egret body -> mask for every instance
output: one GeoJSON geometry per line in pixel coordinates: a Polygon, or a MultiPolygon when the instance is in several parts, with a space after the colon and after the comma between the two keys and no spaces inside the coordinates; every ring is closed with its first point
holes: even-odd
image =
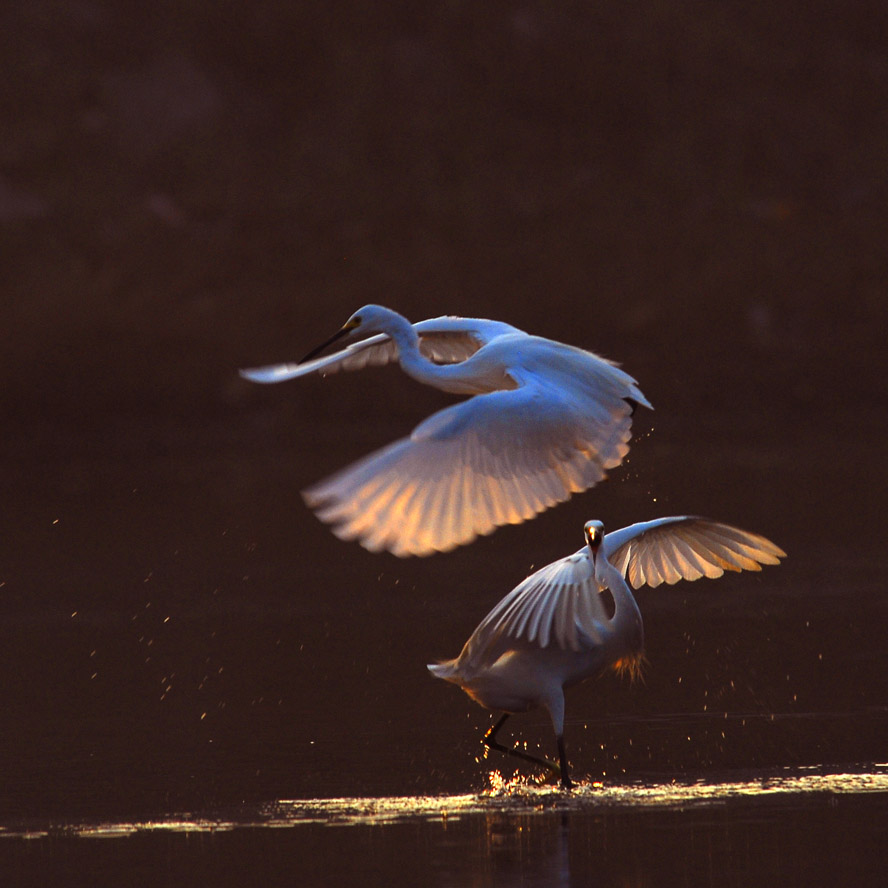
{"type": "Polygon", "coordinates": [[[482,706],[505,713],[483,737],[487,746],[542,765],[559,774],[562,787],[570,788],[569,768],[564,745],[564,689],[607,670],[636,674],[644,654],[643,619],[626,578],[635,587],[721,576],[724,571],[760,570],[762,564],[777,564],[786,553],[766,538],[728,525],[697,517],[680,516],[638,523],[606,535],[600,521],[588,521],[584,528],[586,545],[577,552],[550,564],[528,577],[492,609],[468,640],[458,658],[427,666],[434,676],[457,684],[482,706]],[[539,707],[547,709],[554,727],[559,757],[558,764],[497,743],[496,735],[509,715],[539,707]],[[609,616],[600,594],[607,589],[613,598],[614,610],[609,616]]]}
{"type": "Polygon", "coordinates": [[[413,323],[388,308],[369,304],[355,313],[337,333],[299,362],[240,371],[245,378],[264,384],[315,373],[323,374],[397,361],[410,377],[448,392],[473,396],[430,416],[406,436],[302,492],[307,503],[342,539],[355,539],[371,551],[387,550],[399,556],[424,555],[450,550],[506,524],[517,524],[605,479],[607,471],[619,465],[628,451],[633,413],[637,405],[651,406],[631,377],[609,361],[587,351],[527,333],[498,321],[445,317],[413,323]],[[355,333],[375,334],[331,355],[314,357],[332,342],[355,333]]]}

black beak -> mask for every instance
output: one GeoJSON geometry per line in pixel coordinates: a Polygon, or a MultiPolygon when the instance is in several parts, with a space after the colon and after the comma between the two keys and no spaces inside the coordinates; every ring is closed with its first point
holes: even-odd
{"type": "Polygon", "coordinates": [[[299,364],[305,363],[316,356],[334,342],[351,332],[353,328],[343,327],[327,340],[312,350],[297,362],[299,364]]]}

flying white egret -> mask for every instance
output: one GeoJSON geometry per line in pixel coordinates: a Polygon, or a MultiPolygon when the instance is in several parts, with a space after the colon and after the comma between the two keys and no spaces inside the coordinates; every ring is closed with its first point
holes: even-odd
{"type": "Polygon", "coordinates": [[[241,375],[254,382],[273,383],[317,372],[323,374],[398,361],[407,375],[445,391],[476,396],[431,415],[408,436],[381,449],[302,492],[305,500],[341,539],[356,539],[370,551],[388,550],[398,556],[425,555],[452,549],[505,524],[517,524],[601,481],[627,454],[633,412],[638,404],[651,407],[633,379],[609,361],[587,351],[526,333],[499,321],[443,317],[412,324],[396,312],[373,304],[358,310],[336,334],[297,363],[242,370],[241,375]],[[331,355],[311,360],[336,339],[356,332],[376,334],[331,355]]]}
{"type": "Polygon", "coordinates": [[[705,518],[681,516],[643,522],[606,534],[600,520],[585,523],[586,545],[576,553],[551,563],[528,577],[495,606],[471,635],[458,658],[427,666],[434,676],[457,684],[481,706],[506,713],[483,736],[484,745],[544,766],[560,776],[562,788],[571,788],[563,737],[564,689],[608,670],[637,675],[643,658],[644,641],[642,616],[624,576],[635,587],[721,576],[724,571],[761,570],[760,564],[777,564],[786,553],[766,538],[705,518]],[[495,736],[510,714],[545,707],[551,718],[557,741],[559,764],[498,743],[495,736]],[[614,610],[609,617],[600,592],[606,589],[612,594],[614,610]]]}

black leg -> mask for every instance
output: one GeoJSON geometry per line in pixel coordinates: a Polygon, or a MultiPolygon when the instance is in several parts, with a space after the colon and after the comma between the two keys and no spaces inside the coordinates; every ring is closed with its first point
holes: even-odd
{"type": "Polygon", "coordinates": [[[560,765],[561,783],[562,788],[567,789],[571,789],[573,785],[569,777],[569,767],[564,744],[563,735],[557,735],[557,741],[560,765]]]}
{"type": "MultiPolygon", "coordinates": [[[[562,777],[562,785],[564,785],[564,779],[566,760],[562,761],[561,767],[550,760],[532,755],[515,747],[507,747],[496,740],[497,733],[509,717],[509,713],[505,713],[485,734],[482,739],[485,746],[534,764],[542,765],[556,776],[560,773],[562,777]]],[[[559,752],[563,752],[561,746],[559,752]]]]}

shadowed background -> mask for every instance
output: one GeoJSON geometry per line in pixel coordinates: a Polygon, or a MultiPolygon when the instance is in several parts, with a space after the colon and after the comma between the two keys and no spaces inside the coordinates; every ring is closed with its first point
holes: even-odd
{"type": "MultiPolygon", "coordinates": [[[[779,569],[640,592],[651,666],[641,687],[605,678],[568,695],[567,745],[577,773],[597,777],[884,760],[886,708],[884,554],[886,392],[887,12],[881,3],[487,3],[154,3],[28,1],[0,10],[0,226],[3,334],[0,620],[2,818],[173,809],[288,797],[458,791],[482,787],[489,765],[472,761],[489,717],[455,689],[428,678],[424,663],[454,655],[485,612],[531,570],[582,545],[582,523],[593,516],[614,527],[663,514],[702,513],[770,536],[790,554],[779,569]],[[630,459],[606,483],[529,523],[432,559],[401,561],[340,542],[301,505],[299,489],[405,433],[449,399],[389,368],[259,389],[237,377],[237,368],[298,358],[367,301],[385,304],[416,320],[446,313],[494,318],[613,357],[635,376],[657,411],[638,411],[630,459]]],[[[551,727],[540,713],[513,720],[514,731],[551,753],[551,727]]]]}

